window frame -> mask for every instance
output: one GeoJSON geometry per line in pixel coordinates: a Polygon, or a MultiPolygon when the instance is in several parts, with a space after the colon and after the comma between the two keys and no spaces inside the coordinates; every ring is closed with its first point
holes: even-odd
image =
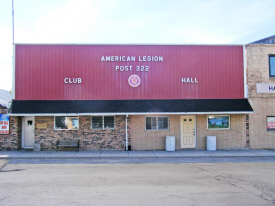
{"type": "Polygon", "coordinates": [[[71,115],[73,116],[68,115],[70,116],[59,115],[55,115],[54,118],[54,130],[60,130],[58,131],[62,130],[60,131],[65,130],[79,130],[79,124],[80,126],[79,121],[79,116],[75,116],[71,115]],[[56,124],[56,117],[73,117],[77,118],[78,122],[78,126],[77,129],[64,129],[60,128],[62,129],[57,129],[56,124]]]}
{"type": "Polygon", "coordinates": [[[111,115],[105,115],[101,116],[91,116],[91,129],[94,130],[114,130],[115,128],[115,116],[111,115]],[[104,117],[113,117],[114,119],[113,123],[114,127],[109,128],[105,128],[104,121],[104,117]],[[93,128],[93,117],[101,117],[101,121],[103,122],[101,122],[102,126],[101,128],[93,128]]]}
{"type": "Polygon", "coordinates": [[[169,116],[145,116],[145,131],[169,131],[170,129],[170,123],[169,116]],[[152,118],[156,118],[156,129],[147,129],[147,118],[150,118],[148,117],[152,118]],[[167,128],[168,129],[164,128],[166,129],[159,129],[158,126],[159,128],[158,122],[158,118],[166,118],[168,119],[167,128]]]}
{"type": "Polygon", "coordinates": [[[207,115],[207,130],[230,130],[231,128],[231,115],[207,115]],[[209,128],[209,118],[210,116],[219,117],[228,117],[228,128],[209,128]]]}
{"type": "Polygon", "coordinates": [[[270,54],[269,57],[269,77],[271,78],[275,78],[275,62],[273,68],[273,74],[274,72],[273,76],[271,73],[272,69],[271,62],[271,58],[274,58],[274,62],[275,60],[275,54],[270,54]]]}
{"type": "MultiPolygon", "coordinates": [[[[268,118],[274,118],[275,119],[275,116],[267,116],[266,119],[266,123],[267,131],[275,131],[275,127],[272,129],[273,128],[269,129],[268,126],[268,118]]],[[[275,124],[275,120],[274,121],[275,124]]]]}

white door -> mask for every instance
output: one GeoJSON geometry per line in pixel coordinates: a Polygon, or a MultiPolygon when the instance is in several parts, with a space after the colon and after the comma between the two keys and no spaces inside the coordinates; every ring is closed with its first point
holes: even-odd
{"type": "Polygon", "coordinates": [[[34,117],[24,117],[22,122],[23,124],[23,130],[22,147],[25,148],[33,148],[35,133],[35,128],[34,117]]]}
{"type": "Polygon", "coordinates": [[[195,148],[196,146],[196,139],[195,122],[195,117],[181,117],[181,148],[195,148]]]}

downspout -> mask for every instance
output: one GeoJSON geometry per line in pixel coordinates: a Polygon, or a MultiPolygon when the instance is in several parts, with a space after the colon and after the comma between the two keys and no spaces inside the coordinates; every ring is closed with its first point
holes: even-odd
{"type": "Polygon", "coordinates": [[[125,123],[125,130],[126,140],[125,144],[126,142],[126,151],[128,151],[128,133],[127,126],[128,128],[127,123],[128,114],[126,114],[125,123]]]}

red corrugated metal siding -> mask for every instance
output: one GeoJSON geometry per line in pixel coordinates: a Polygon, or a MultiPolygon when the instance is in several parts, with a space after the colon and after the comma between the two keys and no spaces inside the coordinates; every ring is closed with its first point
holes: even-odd
{"type": "Polygon", "coordinates": [[[112,100],[116,99],[120,100],[125,99],[225,99],[244,98],[243,67],[243,46],[216,46],[182,45],[80,45],[16,45],[15,74],[15,88],[16,100],[112,100]],[[101,56],[135,56],[136,61],[124,62],[101,62],[101,56]],[[140,62],[137,56],[163,56],[163,62],[140,62]],[[141,84],[136,88],[132,87],[128,84],[128,79],[131,74],[136,74],[140,76],[141,80],[141,84]],[[64,84],[64,78],[82,78],[82,84],[64,84]],[[121,66],[133,66],[132,71],[124,72],[114,70],[116,65],[121,66]],[[181,83],[181,78],[197,78],[198,84],[181,83]],[[141,65],[149,66],[149,72],[136,71],[134,68],[141,65]]]}

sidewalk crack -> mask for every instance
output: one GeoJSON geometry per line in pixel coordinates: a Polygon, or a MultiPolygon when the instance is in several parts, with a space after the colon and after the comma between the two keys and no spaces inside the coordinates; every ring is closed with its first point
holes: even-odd
{"type": "Polygon", "coordinates": [[[101,159],[101,156],[103,151],[101,150],[100,152],[99,159],[101,159]]]}
{"type": "Polygon", "coordinates": [[[4,163],[0,168],[0,171],[7,165],[8,161],[9,160],[1,160],[5,162],[4,163]]]}
{"type": "Polygon", "coordinates": [[[153,149],[152,152],[155,156],[156,159],[157,157],[157,156],[155,152],[154,151],[153,149]]]}

